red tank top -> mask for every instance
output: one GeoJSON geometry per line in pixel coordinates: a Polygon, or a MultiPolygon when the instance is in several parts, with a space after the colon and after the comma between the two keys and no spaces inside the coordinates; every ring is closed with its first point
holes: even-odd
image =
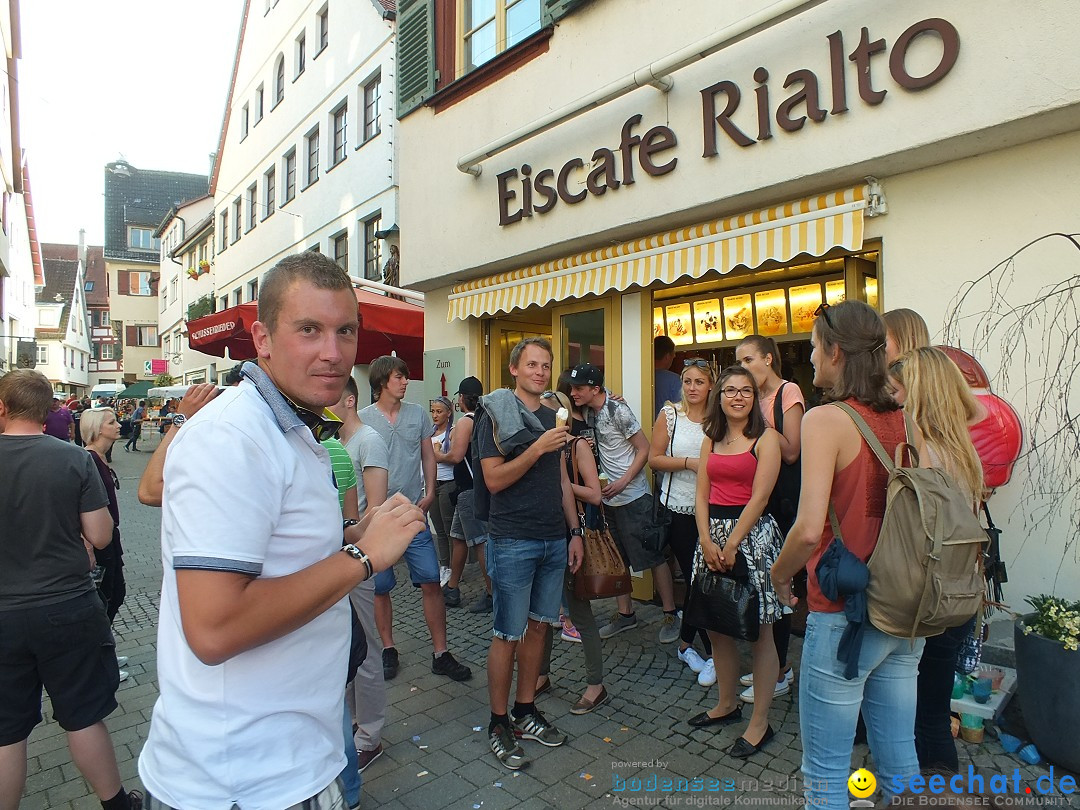
{"type": "Polygon", "coordinates": [[[734,506],[745,506],[752,496],[752,487],[757,465],[757,459],[752,450],[733,455],[722,455],[712,452],[708,456],[706,469],[710,484],[709,503],[713,505],[734,506]]]}
{"type": "MultiPolygon", "coordinates": [[[[885,510],[888,473],[863,439],[858,456],[847,466],[835,474],[830,497],[836,512],[846,548],[864,562],[868,560],[876,545],[885,510]]],[[[906,437],[902,410],[878,412],[852,398],[844,401],[861,415],[892,458],[897,444],[904,442],[906,437]]],[[[808,603],[810,610],[822,612],[838,612],[843,610],[843,601],[829,601],[822,593],[817,580],[816,569],[822,555],[835,536],[827,516],[820,542],[807,564],[808,578],[808,603]]]]}

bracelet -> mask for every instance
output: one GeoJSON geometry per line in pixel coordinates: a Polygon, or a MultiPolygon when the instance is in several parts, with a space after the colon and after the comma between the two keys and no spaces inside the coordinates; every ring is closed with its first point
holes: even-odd
{"type": "Polygon", "coordinates": [[[373,575],[373,567],[369,558],[360,548],[352,544],[345,544],[340,550],[355,559],[360,561],[365,565],[366,571],[366,575],[365,579],[370,579],[373,575]]]}
{"type": "Polygon", "coordinates": [[[688,457],[684,457],[684,470],[688,470],[688,457]]]}

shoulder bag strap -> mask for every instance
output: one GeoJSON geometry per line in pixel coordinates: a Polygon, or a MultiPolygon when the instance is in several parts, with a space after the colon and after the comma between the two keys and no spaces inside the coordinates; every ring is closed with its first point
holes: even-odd
{"type": "Polygon", "coordinates": [[[783,428],[784,416],[782,398],[784,389],[789,382],[783,382],[775,394],[773,406],[774,429],[781,434],[783,434],[783,428]]]}
{"type": "MultiPolygon", "coordinates": [[[[669,442],[669,457],[673,457],[673,449],[675,434],[678,422],[678,408],[672,405],[674,421],[669,442]]],[[[665,477],[668,485],[667,491],[664,503],[666,509],[670,500],[671,484],[674,473],[670,473],[665,477]]]]}
{"type": "MultiPolygon", "coordinates": [[[[577,436],[569,443],[569,450],[571,458],[572,476],[571,485],[580,480],[578,464],[576,453],[577,443],[583,439],[577,436]]],[[[579,528],[584,528],[585,524],[585,504],[575,495],[575,502],[580,522],[579,528]]]]}

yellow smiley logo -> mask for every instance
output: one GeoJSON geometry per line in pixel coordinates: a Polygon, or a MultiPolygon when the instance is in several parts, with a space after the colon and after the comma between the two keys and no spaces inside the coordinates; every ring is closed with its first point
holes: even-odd
{"type": "Polygon", "coordinates": [[[870,771],[864,768],[860,768],[851,774],[848,780],[848,784],[849,792],[857,798],[866,798],[872,795],[876,789],[876,779],[870,771]]]}

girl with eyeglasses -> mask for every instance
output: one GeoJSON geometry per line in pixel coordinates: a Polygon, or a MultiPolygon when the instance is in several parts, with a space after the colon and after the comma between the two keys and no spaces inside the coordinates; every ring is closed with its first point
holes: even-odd
{"type": "MultiPolygon", "coordinates": [[[[699,455],[704,437],[702,425],[714,380],[712,367],[706,359],[691,358],[684,361],[681,377],[681,402],[666,402],[656,420],[652,434],[649,464],[656,474],[660,501],[672,514],[668,535],[668,541],[686,581],[688,594],[695,550],[698,546],[698,531],[694,515],[699,455]]],[[[711,644],[707,632],[690,624],[683,618],[680,634],[679,658],[698,676],[698,683],[707,687],[715,684],[716,676],[711,644]],[[692,646],[696,635],[700,637],[705,655],[704,659],[692,646]]]]}
{"type": "Polygon", "coordinates": [[[772,570],[773,583],[782,601],[792,606],[791,579],[800,568],[807,568],[809,615],[801,660],[799,708],[807,802],[820,808],[848,808],[846,784],[858,715],[862,708],[879,783],[889,788],[895,778],[907,779],[920,771],[914,741],[917,669],[924,641],[893,638],[864,621],[855,677],[845,678],[845,662],[837,659],[848,625],[843,596],[834,600],[823,594],[817,573],[818,564],[834,539],[828,510],[833,506],[846,550],[865,563],[876,546],[886,504],[887,472],[864,440],[851,417],[834,403],[845,403],[864,419],[891,457],[904,441],[914,445],[925,460],[925,445],[916,425],[907,437],[904,418],[892,396],[886,373],[886,329],[881,317],[865,303],[851,300],[820,310],[811,338],[814,385],[825,390],[826,404],[811,410],[804,418],[802,438],[802,484],[797,519],[772,570]]]}
{"type": "MultiPolygon", "coordinates": [[[[784,540],[774,518],[764,512],[780,471],[781,455],[778,433],[767,427],[760,410],[757,387],[750,372],[738,365],[724,369],[711,395],[703,424],[704,439],[698,456],[705,461],[704,473],[697,476],[695,511],[700,543],[695,558],[695,571],[701,562],[714,571],[742,573],[745,569],[750,583],[758,595],[760,628],[758,640],[752,643],[753,675],[756,697],[748,726],[726,753],[737,758],[749,758],[775,736],[767,718],[780,668],[771,627],[782,616],[782,606],[771,584],[770,571],[784,540]]],[[[710,631],[719,692],[717,706],[690,719],[690,726],[703,727],[739,722],[743,717],[738,697],[739,655],[733,638],[710,631]]]]}

